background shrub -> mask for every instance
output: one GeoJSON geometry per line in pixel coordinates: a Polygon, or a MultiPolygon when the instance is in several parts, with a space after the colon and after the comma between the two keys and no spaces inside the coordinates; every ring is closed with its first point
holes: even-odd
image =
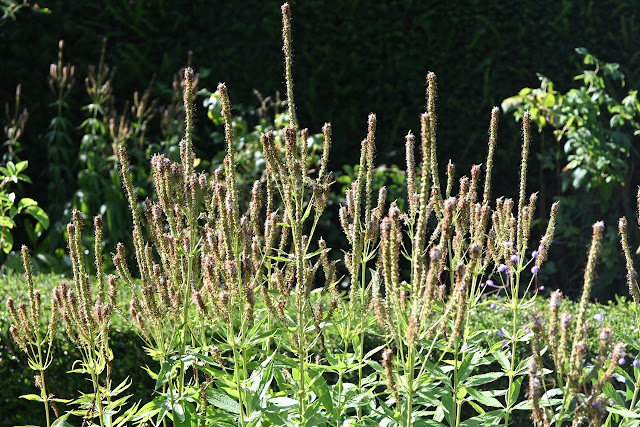
{"type": "MultiPolygon", "coordinates": [[[[364,135],[362,128],[370,111],[378,113],[378,163],[386,166],[402,163],[402,135],[409,129],[420,129],[416,113],[423,105],[424,76],[429,69],[439,75],[440,146],[443,159],[455,158],[461,175],[473,164],[482,163],[490,108],[521,89],[537,85],[536,72],[552,77],[561,92],[583,68],[573,50],[581,45],[605,62],[618,62],[627,78],[627,87],[638,87],[640,28],[633,23],[637,12],[632,0],[610,0],[581,2],[548,0],[510,9],[498,2],[464,1],[451,3],[398,0],[377,3],[309,1],[292,4],[296,11],[293,28],[296,39],[294,75],[301,122],[308,124],[312,133],[318,132],[325,120],[334,123],[333,171],[357,163],[357,148],[364,135]]],[[[39,5],[52,11],[46,15],[26,8],[0,28],[0,53],[5,60],[0,90],[0,104],[12,101],[16,84],[23,84],[23,104],[29,108],[30,118],[22,139],[22,158],[29,159],[35,185],[25,188],[25,194],[37,201],[51,217],[50,243],[41,245],[40,255],[64,248],[62,228],[70,218],[69,204],[84,209],[86,215],[93,215],[105,205],[87,199],[97,191],[104,191],[112,208],[119,201],[113,190],[119,187],[118,177],[101,175],[102,183],[93,178],[83,158],[81,125],[87,116],[81,108],[89,103],[83,85],[90,64],[97,64],[103,37],[107,38],[105,62],[117,69],[113,83],[113,111],[122,112],[135,93],[151,87],[151,98],[168,107],[172,102],[174,73],[190,61],[200,73],[200,87],[213,88],[219,80],[227,83],[236,104],[255,105],[254,87],[267,96],[283,90],[281,60],[279,2],[250,0],[242,3],[210,1],[114,0],[90,4],[45,0],[39,5]],[[76,65],[76,83],[65,101],[66,144],[52,144],[46,136],[56,112],[50,105],[57,100],[48,90],[47,71],[55,59],[59,39],[66,39],[64,62],[76,65]],[[53,191],[41,183],[57,183],[53,191]]],[[[503,116],[496,162],[496,194],[510,195],[516,176],[510,166],[519,146],[516,124],[503,116]]],[[[204,161],[214,158],[223,146],[212,141],[213,124],[202,115],[196,121],[195,150],[204,161]]],[[[539,208],[547,212],[556,193],[543,174],[541,159],[532,159],[530,181],[534,188],[541,188],[539,208]]],[[[144,150],[157,151],[163,138],[161,115],[156,114],[147,124],[144,150]]],[[[586,231],[594,219],[580,216],[569,217],[560,211],[560,221],[586,231]]],[[[578,266],[585,247],[568,250],[562,264],[578,266]]],[[[114,214],[112,243],[122,239],[117,232],[129,233],[120,216],[114,214]]],[[[613,284],[599,295],[607,299],[624,288],[613,284]]],[[[46,268],[68,269],[67,265],[49,260],[46,268]]],[[[16,245],[30,241],[26,234],[16,235],[16,245]]],[[[593,196],[585,193],[579,202],[595,203],[593,196]]],[[[630,176],[630,187],[638,181],[635,173],[630,176]]],[[[533,152],[538,152],[540,141],[534,141],[533,152]]],[[[345,244],[329,241],[336,247],[345,244]]]]}

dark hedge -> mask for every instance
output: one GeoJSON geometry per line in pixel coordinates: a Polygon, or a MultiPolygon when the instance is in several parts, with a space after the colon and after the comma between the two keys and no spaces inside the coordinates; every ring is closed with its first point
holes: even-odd
{"type": "MultiPolygon", "coordinates": [[[[297,105],[301,123],[317,133],[325,121],[332,121],[334,131],[333,170],[357,162],[359,143],[366,133],[366,118],[370,111],[378,114],[378,163],[402,164],[404,136],[408,130],[419,131],[418,116],[424,106],[425,74],[433,70],[439,77],[439,145],[441,169],[451,157],[460,175],[468,172],[470,165],[484,162],[490,109],[525,86],[538,87],[537,72],[549,76],[562,91],[583,68],[573,48],[583,46],[603,61],[620,63],[630,89],[640,84],[640,27],[636,24],[640,3],[634,0],[504,2],[483,0],[435,1],[388,0],[378,1],[292,1],[297,105]]],[[[218,81],[226,81],[233,103],[256,104],[253,87],[268,95],[284,90],[282,58],[280,0],[211,1],[201,0],[107,0],[99,2],[53,0],[40,3],[53,11],[48,15],[25,12],[0,27],[0,105],[12,100],[16,83],[23,83],[23,103],[31,113],[23,143],[22,157],[30,159],[29,173],[36,183],[27,193],[47,209],[47,185],[36,184],[48,178],[36,174],[45,170],[46,152],[41,141],[53,113],[49,105],[53,100],[45,78],[50,63],[55,61],[58,39],[66,39],[65,60],[78,66],[78,76],[84,76],[88,65],[98,61],[102,37],[108,37],[107,61],[117,67],[114,92],[122,103],[136,90],[142,91],[155,74],[154,95],[167,98],[173,73],[187,62],[188,51],[193,50],[193,65],[202,73],[200,87],[214,89],[218,81]]],[[[493,194],[516,195],[519,151],[519,129],[511,116],[502,116],[493,194]]],[[[548,213],[556,178],[542,173],[535,154],[530,165],[529,189],[541,189],[539,217],[548,213]]],[[[217,147],[211,146],[205,113],[199,105],[198,150],[205,157],[212,157],[217,147]]],[[[69,101],[75,114],[89,101],[79,80],[69,101]]],[[[562,261],[580,267],[585,259],[582,251],[562,261]]],[[[532,152],[539,148],[540,138],[535,134],[532,152]]],[[[616,288],[602,291],[602,297],[611,297],[616,288]]],[[[69,117],[78,126],[83,117],[69,117]]],[[[588,238],[589,222],[582,225],[588,238]]],[[[151,139],[157,130],[147,131],[151,139]]]]}
{"type": "MultiPolygon", "coordinates": [[[[309,1],[293,1],[296,96],[302,123],[317,131],[325,121],[333,122],[335,138],[334,163],[355,163],[355,149],[365,134],[366,115],[372,111],[378,113],[379,149],[381,160],[402,158],[402,136],[411,128],[415,133],[419,128],[417,117],[424,105],[425,74],[432,70],[439,76],[440,102],[440,145],[443,159],[454,157],[461,171],[483,160],[490,108],[525,86],[537,86],[537,71],[566,84],[581,68],[573,49],[582,45],[604,61],[621,62],[631,88],[640,75],[640,26],[633,24],[639,10],[636,0],[570,1],[545,0],[512,4],[496,1],[466,0],[453,2],[433,1],[309,1]]],[[[101,2],[59,1],[40,2],[53,11],[51,15],[24,14],[0,29],[0,53],[3,59],[0,99],[9,100],[17,83],[24,83],[25,99],[33,113],[29,128],[43,129],[35,124],[48,116],[38,114],[50,100],[45,79],[49,63],[55,60],[57,40],[66,39],[66,60],[85,70],[88,63],[97,63],[102,36],[109,38],[107,61],[118,66],[116,94],[129,97],[134,90],[142,90],[155,72],[158,82],[169,83],[172,73],[185,64],[189,50],[193,50],[195,68],[211,70],[200,85],[213,89],[218,81],[225,81],[235,102],[252,103],[252,87],[270,95],[283,88],[280,30],[280,1],[217,1],[109,0],[101,2]]],[[[505,131],[501,146],[512,148],[517,142],[517,132],[505,131]]],[[[30,133],[27,145],[34,154],[39,152],[37,134],[30,133]]],[[[74,92],[80,103],[85,99],[80,83],[74,92]]],[[[502,161],[513,151],[503,150],[502,161]]],[[[506,176],[515,178],[515,172],[509,169],[506,176]]]]}

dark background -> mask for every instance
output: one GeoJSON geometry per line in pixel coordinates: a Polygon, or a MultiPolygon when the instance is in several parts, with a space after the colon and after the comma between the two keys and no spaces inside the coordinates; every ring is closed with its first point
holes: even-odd
{"type": "MultiPolygon", "coordinates": [[[[438,75],[439,93],[438,145],[441,169],[450,157],[457,164],[458,176],[467,172],[472,164],[484,162],[490,109],[524,87],[538,87],[537,72],[552,78],[559,91],[567,90],[583,67],[573,48],[584,47],[605,62],[618,62],[627,77],[627,88],[636,88],[640,74],[640,27],[637,23],[639,2],[627,0],[510,2],[478,0],[444,1],[308,1],[291,1],[293,17],[295,92],[300,124],[316,134],[326,120],[333,123],[334,141],[331,166],[335,170],[358,161],[360,140],[365,137],[367,114],[374,111],[378,118],[378,163],[403,165],[403,137],[408,131],[419,132],[418,114],[424,109],[425,77],[429,70],[438,75]]],[[[37,175],[47,160],[41,138],[52,116],[49,104],[54,100],[46,83],[49,64],[56,61],[58,39],[65,39],[65,61],[77,66],[79,76],[85,76],[88,65],[98,61],[103,36],[108,38],[106,61],[117,67],[114,94],[128,100],[133,92],[144,90],[154,74],[154,96],[166,98],[173,74],[186,63],[189,50],[193,50],[193,66],[201,72],[200,86],[213,90],[219,81],[226,82],[233,103],[256,104],[253,87],[268,96],[284,89],[281,41],[281,1],[130,0],[78,1],[42,1],[40,5],[53,11],[48,15],[26,11],[0,28],[0,105],[13,100],[16,84],[23,83],[23,103],[30,111],[22,156],[30,161],[29,173],[36,183],[27,190],[47,210],[46,176],[37,175]]],[[[493,194],[515,196],[517,188],[520,136],[518,125],[511,115],[501,115],[493,194]]],[[[583,241],[571,243],[572,252],[564,250],[561,235],[557,242],[555,264],[550,264],[549,284],[570,291],[578,291],[592,222],[599,219],[599,211],[582,218],[583,241]]],[[[541,137],[536,132],[533,143],[528,188],[542,191],[537,218],[546,216],[553,197],[558,195],[556,178],[543,172],[535,154],[541,137]]],[[[197,148],[203,156],[213,156],[216,148],[207,144],[210,135],[204,108],[200,107],[197,148]]],[[[625,293],[623,269],[593,293],[603,300],[617,292],[625,293]]],[[[79,106],[87,103],[82,81],[77,82],[69,101],[78,116],[69,119],[80,125],[79,106]]],[[[624,266],[615,254],[611,256],[609,268],[624,266]]],[[[635,180],[620,191],[635,193],[635,180]]],[[[590,197],[586,194],[569,194],[575,197],[590,197]]]]}

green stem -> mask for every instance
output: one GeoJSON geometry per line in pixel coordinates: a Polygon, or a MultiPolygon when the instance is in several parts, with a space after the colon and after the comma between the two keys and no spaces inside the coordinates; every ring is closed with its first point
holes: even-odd
{"type": "Polygon", "coordinates": [[[406,372],[407,376],[407,412],[406,427],[412,427],[412,409],[413,405],[414,383],[415,348],[411,345],[408,349],[406,372]]]}
{"type": "Polygon", "coordinates": [[[557,427],[562,427],[564,416],[571,400],[570,397],[571,393],[570,389],[570,385],[567,381],[566,387],[561,387],[563,390],[563,399],[560,413],[558,414],[556,424],[557,427]]]}
{"type": "MultiPolygon", "coordinates": [[[[243,378],[248,378],[249,376],[247,365],[246,349],[244,345],[243,344],[241,352],[242,360],[242,366],[243,378]]],[[[251,414],[253,411],[252,405],[251,403],[251,399],[246,399],[247,410],[247,414],[251,414]]],[[[244,334],[243,336],[242,340],[244,338],[244,334]]]]}
{"type": "Polygon", "coordinates": [[[180,353],[180,372],[178,388],[178,398],[181,398],[184,392],[185,366],[183,358],[186,351],[187,335],[190,328],[189,315],[191,288],[190,288],[193,275],[193,267],[195,247],[195,227],[197,227],[196,221],[193,217],[189,219],[190,227],[190,250],[188,255],[187,270],[187,275],[183,286],[185,295],[183,313],[183,326],[180,353]]]}
{"type": "MultiPolygon", "coordinates": [[[[360,326],[359,338],[358,361],[359,365],[358,370],[358,392],[362,394],[362,384],[364,356],[364,340],[366,329],[366,314],[365,307],[366,279],[366,261],[364,257],[360,266],[361,273],[360,306],[360,312],[362,313],[361,320],[362,324],[360,326]]],[[[362,406],[357,406],[357,417],[360,421],[362,414],[362,406]]],[[[365,254],[367,249],[365,246],[365,254]]]]}
{"type": "MultiPolygon", "coordinates": [[[[511,339],[512,341],[512,352],[510,360],[510,369],[508,373],[508,385],[506,397],[507,401],[505,403],[507,404],[505,416],[505,426],[509,426],[510,411],[509,394],[512,387],[514,378],[516,341],[514,340],[515,335],[512,335],[511,339]]],[[[515,334],[516,330],[516,310],[514,305],[513,317],[512,322],[512,333],[515,334]]]]}
{"type": "MultiPolygon", "coordinates": [[[[154,330],[155,336],[155,341],[158,345],[160,354],[160,369],[167,360],[167,351],[162,331],[161,331],[159,322],[156,321],[154,330]]],[[[172,409],[174,405],[172,381],[171,382],[171,378],[168,382],[169,386],[169,396],[172,409]]],[[[163,427],[167,427],[166,417],[163,416],[162,421],[163,427]]],[[[162,389],[162,393],[166,392],[166,388],[167,384],[163,382],[162,389]]]]}
{"type": "Polygon", "coordinates": [[[38,362],[41,368],[39,371],[41,380],[41,396],[44,402],[46,419],[47,427],[50,427],[51,423],[50,422],[49,403],[48,396],[46,389],[45,366],[43,361],[42,354],[41,343],[38,340],[37,344],[38,354],[38,362]]]}
{"type": "Polygon", "coordinates": [[[634,391],[632,399],[630,406],[630,410],[632,410],[633,411],[637,402],[638,393],[640,390],[640,384],[637,380],[634,385],[634,391]]]}
{"type": "MultiPolygon", "coordinates": [[[[516,348],[517,340],[515,339],[517,332],[517,313],[520,300],[519,299],[519,281],[520,277],[519,272],[515,274],[515,283],[512,287],[511,301],[512,313],[511,349],[512,352],[510,360],[510,370],[507,374],[509,379],[507,391],[505,396],[507,400],[505,403],[507,403],[505,415],[505,426],[508,426],[510,417],[511,405],[508,401],[509,399],[509,393],[512,387],[515,374],[515,368],[516,348]]],[[[514,280],[513,276],[507,280],[514,280]]]]}
{"type": "Polygon", "coordinates": [[[460,422],[461,412],[460,404],[458,402],[458,396],[457,398],[458,392],[458,370],[459,348],[458,341],[456,338],[454,345],[454,357],[453,386],[454,384],[453,391],[453,397],[455,404],[455,412],[454,416],[455,420],[455,426],[458,426],[460,422]]]}
{"type": "Polygon", "coordinates": [[[304,342],[304,318],[303,314],[304,306],[304,298],[300,297],[301,305],[298,317],[298,323],[299,367],[300,379],[299,402],[299,407],[300,421],[301,425],[304,425],[304,416],[306,409],[306,391],[305,376],[306,348],[304,342]]]}
{"type": "Polygon", "coordinates": [[[94,342],[94,338],[92,335],[90,342],[87,357],[88,355],[88,364],[90,371],[92,381],[94,390],[94,401],[96,406],[101,427],[105,426],[104,425],[103,417],[104,413],[104,409],[102,405],[102,400],[100,390],[99,379],[99,375],[97,371],[97,361],[94,342]]]}
{"type": "Polygon", "coordinates": [[[336,427],[339,427],[340,425],[341,416],[342,408],[341,409],[342,403],[341,399],[342,393],[342,384],[343,380],[342,376],[344,372],[340,371],[337,385],[338,389],[337,398],[336,415],[335,417],[336,427]]]}
{"type": "Polygon", "coordinates": [[[303,202],[303,190],[294,184],[295,191],[294,195],[294,212],[289,212],[289,217],[291,221],[291,229],[296,266],[297,286],[296,294],[297,316],[298,356],[299,372],[300,376],[299,405],[300,424],[304,426],[304,415],[306,411],[306,395],[305,366],[307,355],[307,351],[305,343],[305,330],[306,298],[307,298],[306,291],[307,284],[305,280],[304,267],[305,260],[304,259],[306,249],[302,243],[302,228],[303,224],[302,217],[302,212],[304,212],[303,202]]]}
{"type": "MultiPolygon", "coordinates": [[[[245,411],[244,407],[242,391],[241,382],[241,369],[234,369],[234,373],[236,388],[238,394],[239,404],[239,408],[240,426],[245,427],[244,411],[245,411]]],[[[234,366],[239,367],[240,363],[235,338],[233,338],[232,348],[234,361],[234,366]]],[[[231,334],[233,335],[233,330],[231,330],[231,334]]]]}
{"type": "MultiPolygon", "coordinates": [[[[640,383],[637,379],[634,385],[634,391],[630,407],[628,408],[632,411],[634,411],[635,406],[637,402],[638,395],[640,384],[640,383]]],[[[637,306],[633,308],[636,308],[635,313],[636,322],[635,323],[637,326],[638,322],[638,317],[637,306]]]]}
{"type": "MultiPolygon", "coordinates": [[[[183,327],[181,343],[180,354],[180,373],[178,385],[178,397],[182,397],[184,388],[185,368],[183,357],[186,351],[186,345],[188,325],[189,319],[188,320],[189,312],[189,292],[185,290],[185,298],[183,312],[183,327]]],[[[187,284],[190,283],[191,271],[191,263],[189,260],[188,267],[187,284]]]]}

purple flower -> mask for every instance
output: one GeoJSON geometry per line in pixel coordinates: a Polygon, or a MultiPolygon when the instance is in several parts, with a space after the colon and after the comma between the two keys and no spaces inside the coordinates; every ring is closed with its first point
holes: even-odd
{"type": "Polygon", "coordinates": [[[492,310],[497,308],[496,304],[495,303],[491,303],[489,307],[491,308],[489,309],[493,309],[492,310]]]}
{"type": "Polygon", "coordinates": [[[485,285],[490,287],[500,289],[504,288],[504,286],[500,286],[496,285],[495,284],[491,279],[488,279],[485,285]]]}
{"type": "Polygon", "coordinates": [[[503,331],[499,331],[498,330],[497,335],[502,338],[505,335],[503,331]]]}
{"type": "Polygon", "coordinates": [[[545,286],[544,285],[540,285],[538,288],[539,291],[543,291],[545,290],[545,286]]]}
{"type": "Polygon", "coordinates": [[[539,272],[539,268],[537,266],[533,266],[531,269],[531,273],[535,275],[536,274],[539,272]]]}
{"type": "Polygon", "coordinates": [[[503,348],[505,346],[507,346],[507,342],[506,340],[502,340],[501,345],[502,343],[503,348]]]}
{"type": "Polygon", "coordinates": [[[504,264],[500,264],[498,268],[498,270],[501,274],[502,273],[508,270],[508,266],[504,264]]]}
{"type": "Polygon", "coordinates": [[[624,365],[626,363],[626,359],[623,357],[619,359],[618,362],[619,365],[624,365]]]}
{"type": "Polygon", "coordinates": [[[640,367],[640,361],[639,361],[636,359],[634,359],[633,364],[633,366],[637,368],[638,367],[640,367]]]}
{"type": "Polygon", "coordinates": [[[531,253],[531,257],[535,259],[535,257],[536,259],[538,255],[538,251],[537,250],[533,250],[531,253]]]}
{"type": "Polygon", "coordinates": [[[600,313],[597,314],[593,316],[594,320],[599,321],[597,322],[602,322],[604,320],[604,316],[600,313]]]}
{"type": "Polygon", "coordinates": [[[525,331],[526,334],[531,334],[532,333],[530,329],[527,328],[525,331]]]}
{"type": "Polygon", "coordinates": [[[545,250],[545,247],[542,245],[540,245],[538,249],[538,253],[539,253],[545,250]]]}
{"type": "Polygon", "coordinates": [[[514,262],[514,263],[519,261],[519,256],[517,255],[512,255],[510,258],[511,261],[514,262]]]}

